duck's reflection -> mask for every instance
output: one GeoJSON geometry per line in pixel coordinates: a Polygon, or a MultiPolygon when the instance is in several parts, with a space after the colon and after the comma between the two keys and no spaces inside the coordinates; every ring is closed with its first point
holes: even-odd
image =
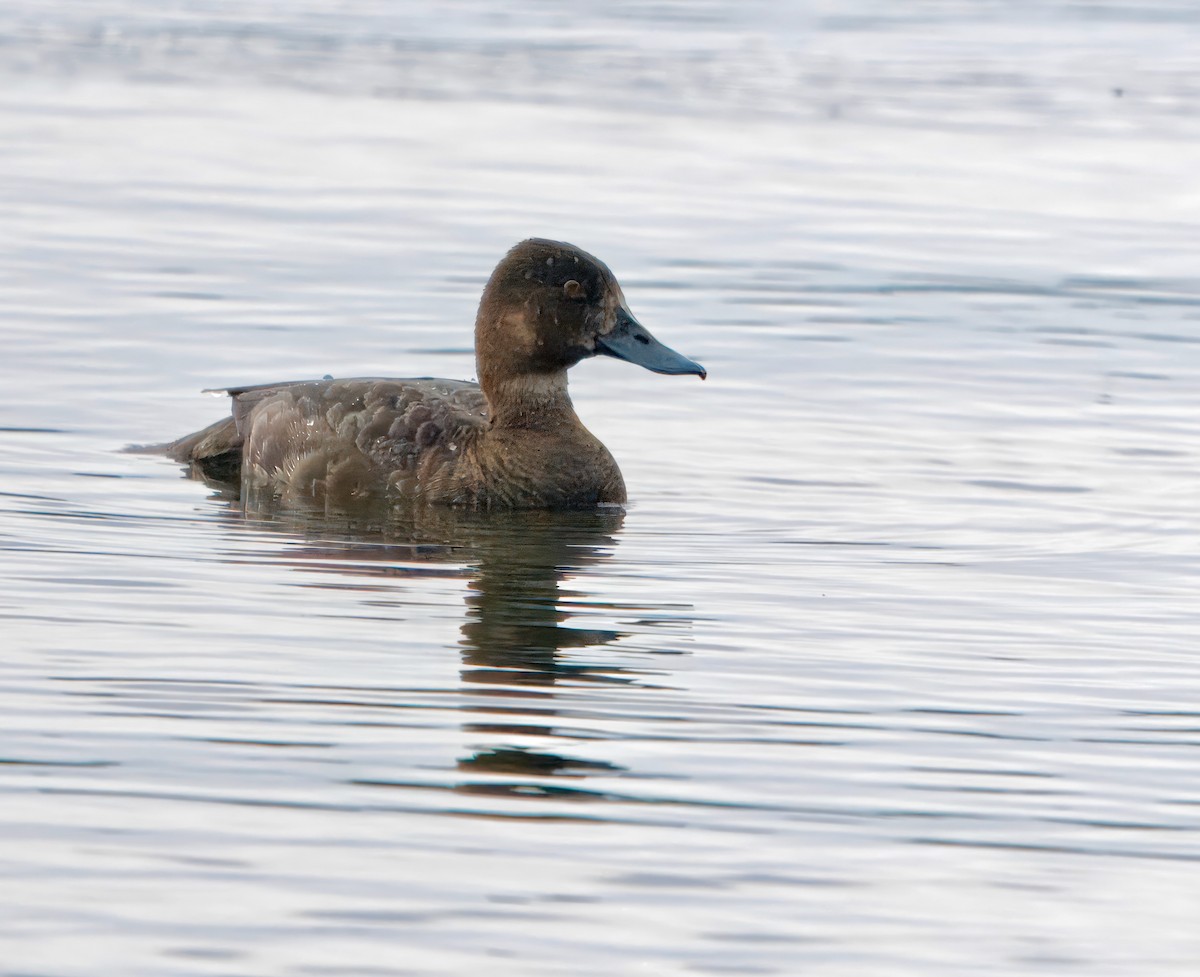
{"type": "Polygon", "coordinates": [[[559,652],[608,643],[621,636],[618,631],[567,626],[577,615],[568,610],[565,600],[582,601],[585,594],[565,587],[566,578],[604,559],[614,547],[624,514],[619,511],[606,512],[521,514],[488,522],[486,528],[476,527],[474,578],[469,585],[466,622],[461,630],[465,681],[547,685],[568,674],[581,678],[595,672],[584,664],[572,663],[559,652]]]}
{"type": "MultiPolygon", "coordinates": [[[[226,496],[226,511],[239,529],[279,531],[290,539],[277,555],[279,562],[302,569],[332,572],[342,577],[367,578],[352,585],[377,593],[384,577],[393,588],[398,579],[436,576],[467,577],[466,616],[460,639],[462,683],[472,685],[471,717],[462,728],[485,742],[458,762],[459,770],[508,777],[584,776],[622,771],[611,763],[514,746],[513,741],[555,735],[555,686],[561,682],[639,684],[640,669],[590,660],[578,651],[618,641],[625,633],[615,629],[580,626],[590,610],[610,618],[618,609],[592,599],[586,587],[587,571],[608,559],[617,545],[624,517],[622,510],[480,514],[441,509],[356,513],[354,517],[276,508],[256,503],[251,509],[235,496],[226,496]]],[[[561,796],[562,790],[545,788],[531,794],[528,783],[506,783],[499,779],[459,787],[472,793],[518,793],[522,796],[561,796]]],[[[679,607],[662,607],[662,619],[679,623],[679,607]]],[[[654,609],[638,605],[638,619],[655,618],[654,609]]],[[[580,797],[591,792],[568,790],[580,797]]]]}
{"type": "MultiPolygon", "coordinates": [[[[461,642],[464,682],[491,684],[499,697],[514,686],[551,686],[568,676],[577,681],[631,682],[633,678],[610,666],[603,670],[562,652],[610,643],[621,637],[621,631],[571,626],[578,614],[568,610],[569,602],[583,603],[587,596],[580,590],[567,588],[567,578],[611,554],[624,516],[620,510],[605,512],[528,514],[491,521],[482,536],[488,541],[477,548],[476,574],[470,584],[461,642]]],[[[498,747],[479,750],[459,761],[459,768],[470,772],[524,776],[585,776],[590,773],[620,771],[615,765],[542,751],[498,747]]],[[[489,721],[466,724],[466,731],[509,740],[546,731],[527,723],[504,721],[511,712],[498,702],[489,721]]],[[[503,783],[492,783],[490,790],[504,790],[503,783]]]]}

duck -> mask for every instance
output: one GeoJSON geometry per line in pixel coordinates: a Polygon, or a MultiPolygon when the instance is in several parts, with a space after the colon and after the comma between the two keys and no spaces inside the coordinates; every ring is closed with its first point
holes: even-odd
{"type": "Polygon", "coordinates": [[[444,379],[330,378],[223,388],[231,399],[231,416],[161,447],[167,456],[190,467],[192,476],[234,485],[242,494],[291,504],[349,508],[367,502],[407,503],[487,510],[580,509],[627,503],[626,485],[613,455],[580,421],[568,393],[567,370],[583,360],[603,354],[665,375],[707,375],[703,366],[658,341],[632,314],[616,277],[602,261],[572,244],[533,237],[514,246],[495,267],[483,291],[475,323],[476,382],[444,379]]]}

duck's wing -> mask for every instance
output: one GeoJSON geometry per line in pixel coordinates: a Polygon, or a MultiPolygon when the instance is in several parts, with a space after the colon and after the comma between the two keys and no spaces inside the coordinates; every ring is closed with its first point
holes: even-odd
{"type": "Polygon", "coordinates": [[[236,482],[246,475],[254,485],[296,495],[326,494],[338,485],[340,494],[383,493],[398,476],[415,478],[419,461],[429,453],[452,455],[487,425],[487,402],[476,383],[428,378],[408,379],[356,378],[350,379],[287,382],[225,389],[231,397],[231,416],[165,447],[167,455],[196,467],[198,475],[224,482],[236,482]]]}
{"type": "Polygon", "coordinates": [[[452,470],[466,445],[487,427],[486,400],[476,383],[436,379],[358,378],[296,383],[232,391],[234,425],[242,446],[243,482],[285,496],[329,498],[343,501],[386,494],[415,495],[428,489],[419,479],[452,470]]]}
{"type": "Polygon", "coordinates": [[[240,464],[244,424],[254,406],[269,395],[289,387],[305,384],[313,381],[290,381],[286,382],[239,387],[205,389],[202,393],[213,394],[227,393],[232,399],[231,414],[201,430],[164,445],[158,445],[153,448],[182,463],[208,463],[228,455],[230,463],[240,464]]]}

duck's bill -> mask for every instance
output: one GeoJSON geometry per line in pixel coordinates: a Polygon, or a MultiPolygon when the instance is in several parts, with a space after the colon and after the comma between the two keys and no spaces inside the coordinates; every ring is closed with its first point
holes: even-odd
{"type": "Polygon", "coordinates": [[[706,376],[706,370],[699,364],[664,345],[656,339],[623,308],[617,311],[617,325],[609,334],[596,338],[596,353],[607,355],[636,364],[656,373],[674,375],[696,374],[703,380],[706,376]]]}

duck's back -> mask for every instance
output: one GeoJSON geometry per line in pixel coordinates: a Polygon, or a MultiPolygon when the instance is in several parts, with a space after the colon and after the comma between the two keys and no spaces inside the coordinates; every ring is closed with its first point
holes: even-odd
{"type": "Polygon", "coordinates": [[[378,496],[429,497],[452,492],[455,474],[467,449],[487,427],[487,402],[477,384],[452,380],[360,378],[296,382],[230,389],[233,416],[169,446],[168,453],[225,482],[240,482],[243,492],[267,493],[285,500],[315,500],[335,505],[348,505],[378,496]]]}

